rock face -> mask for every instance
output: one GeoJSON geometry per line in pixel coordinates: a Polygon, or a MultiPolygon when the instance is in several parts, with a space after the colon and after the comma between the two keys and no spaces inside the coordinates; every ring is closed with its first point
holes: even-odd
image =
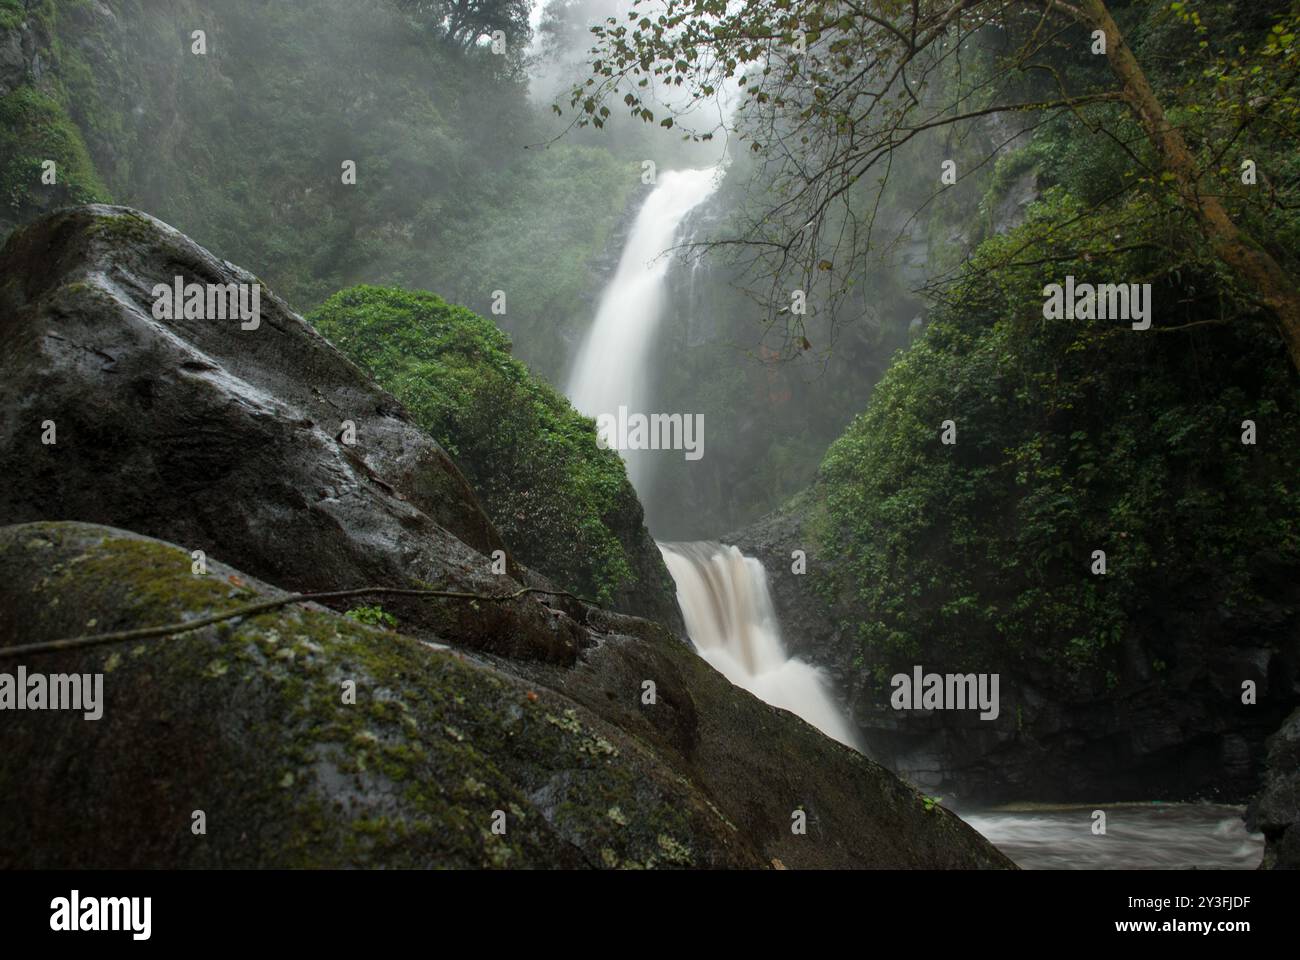
{"type": "Polygon", "coordinates": [[[1247,811],[1247,825],[1249,829],[1263,832],[1265,836],[1265,853],[1261,869],[1300,869],[1300,788],[1300,708],[1290,715],[1283,725],[1269,740],[1267,746],[1266,768],[1262,789],[1247,811]]]}
{"type": "Polygon", "coordinates": [[[7,96],[25,82],[32,73],[36,63],[34,51],[34,41],[29,27],[20,26],[0,31],[0,97],[7,96]]]}
{"type": "Polygon", "coordinates": [[[238,321],[153,318],[154,284],[257,282],[151,218],[120,208],[88,207],[61,212],[15,233],[0,255],[0,330],[8,344],[0,363],[0,602],[0,672],[103,673],[103,718],[91,721],[75,710],[6,711],[0,763],[0,864],[7,866],[769,866],[774,858],[791,867],[1008,867],[1010,863],[972,830],[876,764],[728,683],[661,626],[555,597],[379,601],[399,619],[401,633],[364,626],[323,608],[294,605],[176,635],[52,654],[4,655],[4,648],[81,634],[178,623],[293,590],[429,586],[494,598],[541,580],[520,565],[493,576],[487,552],[505,547],[448,455],[412,425],[402,408],[264,289],[259,325],[245,331],[238,321]],[[194,833],[194,811],[204,811],[206,834],[194,833]],[[206,552],[206,573],[195,572],[194,550],[206,552]],[[807,834],[791,831],[803,810],[807,834]]]}
{"type": "MultiPolygon", "coordinates": [[[[783,509],[724,539],[765,563],[773,599],[789,652],[825,669],[857,728],[869,755],[930,793],[967,804],[1033,800],[1046,802],[1211,799],[1245,803],[1258,789],[1266,739],[1295,702],[1295,682],[1300,673],[1300,643],[1272,650],[1239,641],[1183,646],[1176,668],[1112,690],[1104,685],[1070,685],[1042,665],[1020,659],[1000,665],[1000,715],[996,720],[982,721],[976,711],[894,711],[889,702],[888,676],[877,685],[861,666],[853,625],[871,612],[845,606],[816,592],[817,571],[834,560],[820,553],[812,528],[818,500],[815,487],[783,509]],[[808,574],[791,575],[789,557],[795,548],[806,551],[808,574]],[[1242,682],[1255,682],[1258,703],[1241,704],[1242,682]]],[[[1151,656],[1136,648],[1127,652],[1136,676],[1151,656]]],[[[946,671],[942,663],[922,660],[926,670],[946,671]]],[[[911,663],[897,668],[910,673],[911,663]]]]}
{"type": "Polygon", "coordinates": [[[56,4],[48,2],[4,3],[0,9],[0,177],[6,201],[0,207],[0,238],[6,237],[15,225],[64,206],[101,200],[107,196],[75,117],[83,117],[92,108],[83,92],[71,93],[62,81],[77,68],[93,70],[104,62],[92,56],[83,57],[82,43],[59,43],[54,36],[54,24],[61,21],[77,29],[94,24],[113,24],[115,18],[99,1],[83,4],[56,4]],[[56,164],[56,183],[40,182],[46,161],[56,164]]]}

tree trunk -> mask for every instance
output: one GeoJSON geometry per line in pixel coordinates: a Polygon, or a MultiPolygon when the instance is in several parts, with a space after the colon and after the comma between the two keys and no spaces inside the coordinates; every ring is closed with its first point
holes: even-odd
{"type": "Polygon", "coordinates": [[[1080,7],[1091,24],[1105,33],[1107,57],[1112,69],[1122,84],[1125,97],[1159,155],[1165,170],[1172,174],[1181,199],[1197,217],[1207,234],[1214,252],[1257,289],[1263,304],[1274,314],[1294,366],[1300,371],[1300,290],[1284,268],[1267,252],[1251,241],[1231,219],[1222,203],[1215,197],[1201,195],[1197,185],[1198,173],[1195,161],[1180,131],[1170,124],[1144,73],[1103,0],[1082,0],[1080,7]]]}

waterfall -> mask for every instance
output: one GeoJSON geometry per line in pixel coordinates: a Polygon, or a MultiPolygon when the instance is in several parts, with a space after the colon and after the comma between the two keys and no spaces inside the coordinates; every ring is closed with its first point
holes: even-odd
{"type": "MultiPolygon", "coordinates": [[[[575,408],[588,416],[617,415],[620,405],[633,413],[646,414],[651,397],[647,355],[660,320],[671,257],[669,249],[685,216],[715,191],[720,171],[717,167],[663,172],[638,214],[614,276],[602,296],[595,319],[576,360],[566,391],[575,408]]],[[[648,465],[646,451],[628,450],[622,452],[634,488],[643,489],[648,465]]]]}
{"type": "Polygon", "coordinates": [[[736,547],[712,543],[671,543],[658,545],[677,588],[677,597],[689,635],[702,658],[730,680],[770,704],[790,710],[836,740],[857,747],[844,714],[828,692],[823,675],[816,667],[786,654],[769,592],[765,567],[756,559],[744,556],[736,547]]]}
{"type": "MultiPolygon", "coordinates": [[[[827,691],[821,671],[786,654],[761,563],[733,547],[712,543],[659,544],[668,569],[674,580],[688,634],[702,657],[729,680],[771,704],[788,709],[840,742],[855,746],[847,720],[827,691]]],[[[667,254],[686,215],[714,192],[721,171],[716,168],[664,172],[637,215],[614,277],[602,296],[594,323],[577,357],[566,391],[577,410],[589,416],[616,415],[620,406],[644,415],[651,400],[650,350],[661,317],[671,257],[667,254]]],[[[647,450],[623,450],[632,486],[643,492],[648,478],[647,450]]]]}

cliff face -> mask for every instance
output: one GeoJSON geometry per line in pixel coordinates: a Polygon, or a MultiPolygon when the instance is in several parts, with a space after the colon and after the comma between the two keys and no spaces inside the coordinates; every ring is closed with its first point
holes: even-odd
{"type": "Polygon", "coordinates": [[[56,56],[54,34],[60,21],[85,25],[105,15],[107,24],[114,21],[102,5],[71,5],[66,9],[45,2],[27,5],[30,11],[0,10],[0,236],[5,236],[16,225],[62,205],[107,199],[107,194],[74,107],[90,108],[91,103],[78,101],[62,80],[64,69],[78,63],[89,73],[80,45],[70,45],[56,56]]]}
{"type": "Polygon", "coordinates": [[[0,858],[7,866],[748,866],[1007,867],[1009,862],[966,826],[879,766],[729,684],[661,626],[544,593],[519,593],[546,581],[511,559],[504,574],[492,572],[492,552],[509,549],[446,451],[413,424],[408,412],[263,287],[257,318],[167,317],[156,288],[182,281],[221,289],[250,287],[259,281],[152,218],[125,209],[93,206],[59,212],[14,233],[0,254],[0,332],[6,340],[0,375],[0,653],[5,671],[103,673],[103,718],[60,709],[14,712],[0,760],[0,858]],[[363,598],[396,616],[399,632],[366,627],[329,609],[294,605],[165,637],[64,652],[5,656],[3,647],[191,620],[294,591],[368,587],[448,590],[461,598],[363,598]],[[192,829],[196,810],[207,819],[202,843],[192,829]],[[802,810],[808,832],[791,831],[802,810]]]}

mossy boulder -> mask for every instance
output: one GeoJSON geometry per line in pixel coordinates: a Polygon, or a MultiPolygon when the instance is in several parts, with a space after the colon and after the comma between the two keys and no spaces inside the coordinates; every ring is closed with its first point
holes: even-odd
{"type": "MultiPolygon", "coordinates": [[[[605,641],[586,650],[571,669],[534,661],[517,665],[519,674],[564,693],[648,744],[689,782],[700,784],[725,819],[758,845],[765,863],[777,861],[790,868],[967,869],[1008,869],[1013,863],[954,814],[861,753],[831,739],[801,719],[740,689],[651,621],[622,619],[605,641]],[[653,682],[654,703],[647,703],[647,681],[653,682]]],[[[595,615],[592,626],[601,627],[601,615],[595,615]]]]}
{"type": "Polygon", "coordinates": [[[70,710],[7,711],[0,762],[0,864],[9,867],[340,866],[462,867],[690,867],[829,866],[1006,867],[1010,863],[966,825],[860,755],[726,682],[660,626],[593,610],[590,626],[601,640],[575,668],[471,654],[356,622],[319,607],[296,605],[171,636],[50,654],[4,655],[4,647],[70,636],[181,622],[284,594],[219,561],[197,576],[186,548],[98,525],[49,521],[0,528],[0,672],[103,673],[103,715],[96,721],[70,710]],[[807,815],[807,834],[790,830],[796,809],[807,815]],[[655,704],[642,697],[645,679],[657,680],[655,704]],[[203,811],[206,833],[194,833],[195,811],[203,811]]]}
{"type": "MultiPolygon", "coordinates": [[[[0,761],[0,865],[7,867],[303,867],[756,866],[764,861],[700,790],[660,762],[644,744],[565,696],[525,682],[447,648],[355,622],[324,609],[295,606],[174,636],[26,659],[27,671],[104,673],[103,716],[87,721],[81,711],[7,711],[0,761]],[[206,833],[194,833],[195,811],[203,811],[206,833]]],[[[106,527],[46,522],[0,529],[0,645],[191,619],[283,593],[219,562],[196,576],[186,549],[106,527]]],[[[0,669],[13,674],[16,664],[4,657],[0,669]]]]}

